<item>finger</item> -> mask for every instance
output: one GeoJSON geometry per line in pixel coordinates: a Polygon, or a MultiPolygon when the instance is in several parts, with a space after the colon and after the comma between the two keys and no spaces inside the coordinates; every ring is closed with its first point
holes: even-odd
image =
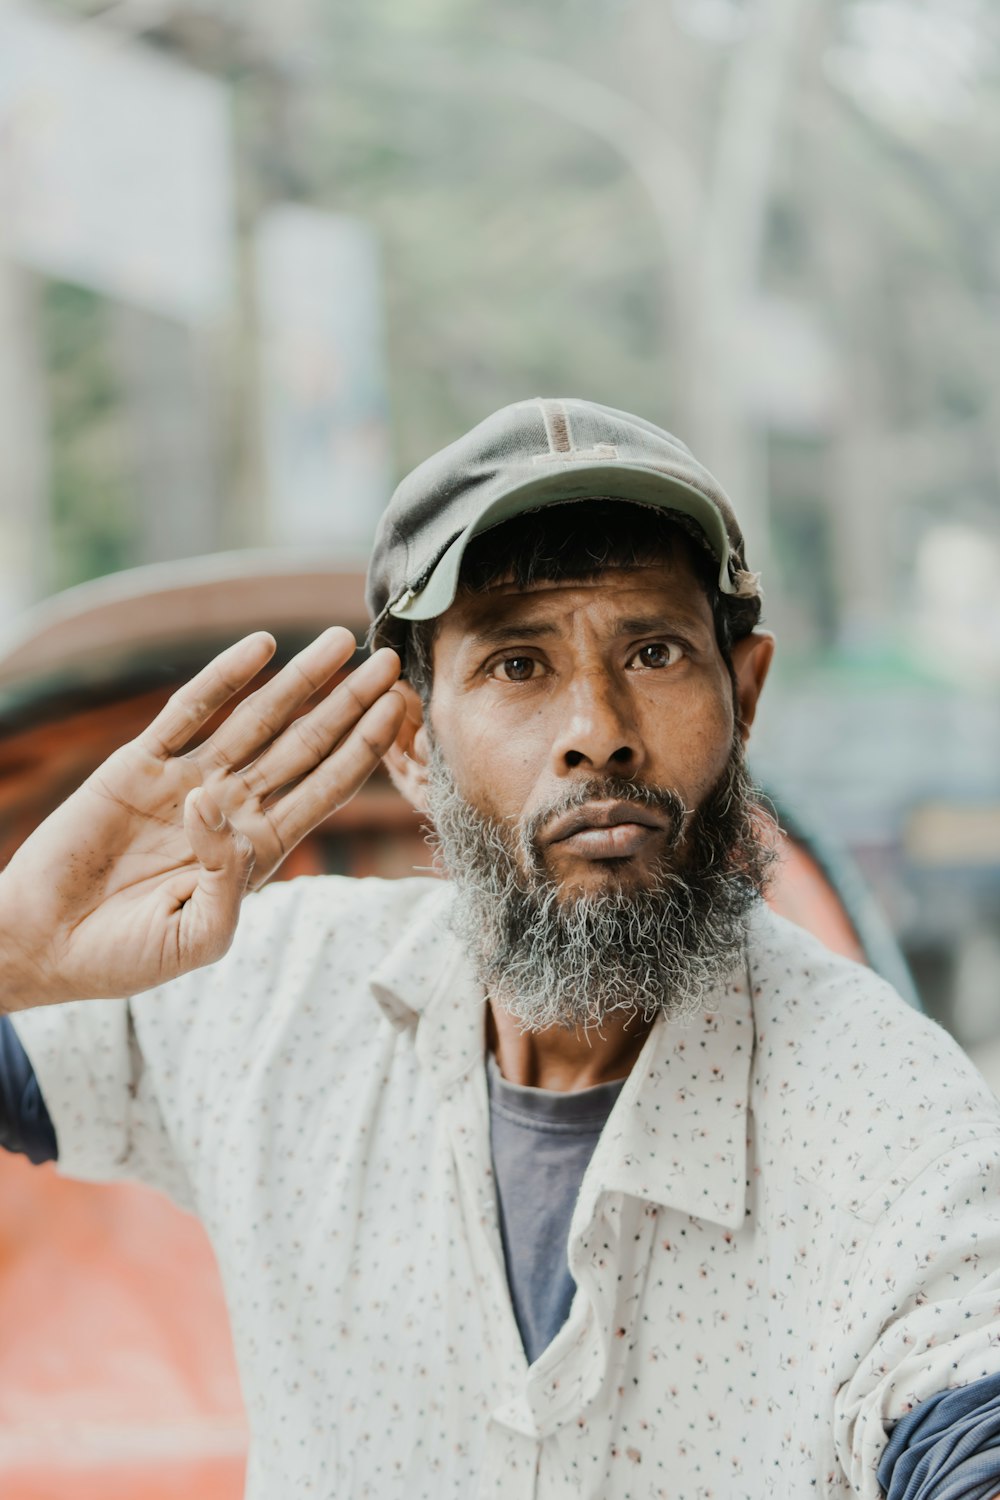
{"type": "Polygon", "coordinates": [[[405,715],[405,701],[400,693],[389,690],[371,706],[337,750],[266,811],[284,852],[289,850],[324,818],[348,801],[370,776],[393,742],[405,715]]]}
{"type": "Polygon", "coordinates": [[[274,677],[241,703],[199,751],[200,757],[228,767],[241,767],[258,755],[287,725],[296,712],[350,660],[357,648],[354,636],[345,627],[335,626],[325,631],[287,663],[274,677]]]}
{"type": "Polygon", "coordinates": [[[181,911],[180,945],[182,962],[187,966],[213,962],[226,952],[236,929],[241,901],[248,887],[254,864],[254,851],[249,839],[235,830],[209,792],[203,788],[195,788],[186,798],[184,810],[184,828],[200,867],[197,886],[181,911]]]}
{"type": "Polygon", "coordinates": [[[295,720],[279,737],[243,774],[247,785],[262,799],[306,775],[337,746],[376,702],[390,690],[400,675],[399,656],[389,648],[383,648],[356,669],[310,712],[295,720]]]}
{"type": "Polygon", "coordinates": [[[276,649],[274,638],[266,632],[258,632],[241,640],[218,655],[198,674],[174,693],[161,711],[138,739],[139,744],[151,753],[162,758],[179,752],[226,702],[248,684],[266,664],[276,649]]]}

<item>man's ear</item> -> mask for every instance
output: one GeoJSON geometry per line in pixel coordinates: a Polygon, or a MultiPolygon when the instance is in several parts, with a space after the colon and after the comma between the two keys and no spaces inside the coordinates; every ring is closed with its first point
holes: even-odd
{"type": "Polygon", "coordinates": [[[400,679],[393,686],[393,690],[405,699],[406,711],[395,740],[383,758],[393,783],[415,810],[421,813],[426,812],[426,771],[430,748],[421,698],[409,682],[400,679]]]}
{"type": "Polygon", "coordinates": [[[758,701],[772,661],[776,640],[771,632],[758,629],[734,643],[731,652],[731,659],[736,683],[736,696],[739,714],[739,731],[743,742],[747,741],[754,719],[758,701]]]}

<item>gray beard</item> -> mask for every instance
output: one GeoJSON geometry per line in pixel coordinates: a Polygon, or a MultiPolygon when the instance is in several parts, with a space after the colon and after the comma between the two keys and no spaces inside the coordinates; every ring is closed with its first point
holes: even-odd
{"type": "Polygon", "coordinates": [[[674,792],[613,776],[573,783],[558,801],[519,823],[499,823],[480,814],[463,797],[438,747],[433,745],[429,767],[428,804],[438,856],[456,889],[451,921],[488,996],[528,1032],[554,1027],[596,1029],[612,1014],[652,1021],[661,1012],[675,1018],[696,1014],[711,993],[741,962],[750,916],[763,891],[774,853],[763,833],[761,810],[737,740],[722,778],[696,811],[688,811],[674,792]],[[535,838],[545,822],[590,800],[623,798],[667,817],[667,847],[648,886],[611,885],[596,894],[563,895],[547,873],[535,838]]]}

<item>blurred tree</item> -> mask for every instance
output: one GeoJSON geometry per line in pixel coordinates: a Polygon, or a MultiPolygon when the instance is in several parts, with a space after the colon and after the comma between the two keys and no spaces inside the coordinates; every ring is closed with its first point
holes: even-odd
{"type": "Polygon", "coordinates": [[[57,589],[128,566],[136,556],[136,514],[130,505],[131,479],[121,391],[112,356],[108,304],[100,296],[61,282],[47,282],[42,298],[41,339],[48,372],[52,451],[51,474],[52,586],[57,589]]]}
{"type": "MultiPolygon", "coordinates": [[[[800,646],[885,638],[908,592],[920,518],[944,502],[994,527],[1000,488],[1000,358],[997,312],[1000,209],[994,166],[1000,130],[1000,77],[993,10],[972,0],[580,0],[540,7],[523,0],[371,0],[298,0],[284,8],[222,0],[126,0],[112,6],[67,0],[59,9],[118,26],[231,82],[235,106],[241,227],[246,242],[263,206],[290,199],[355,213],[373,224],[383,242],[396,468],[400,473],[498,404],[534,391],[581,393],[641,411],[690,437],[753,517],[769,494],[783,527],[770,572],[771,619],[793,618],[800,646]],[[801,592],[824,538],[835,560],[812,600],[801,592]],[[794,363],[807,345],[825,352],[820,374],[794,363]]],[[[251,542],[260,510],[251,279],[246,276],[225,352],[213,461],[224,495],[219,538],[251,542]]],[[[60,502],[105,540],[79,566],[140,546],[143,531],[125,524],[114,483],[97,499],[85,445],[59,440],[60,502]]],[[[109,397],[98,424],[132,422],[109,397]]],[[[106,456],[129,448],[103,428],[106,456]]],[[[75,379],[97,378],[82,353],[75,379]]]]}

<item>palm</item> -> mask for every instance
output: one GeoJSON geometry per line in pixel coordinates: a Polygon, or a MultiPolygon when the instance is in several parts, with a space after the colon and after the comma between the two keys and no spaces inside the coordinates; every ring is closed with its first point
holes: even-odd
{"type": "Polygon", "coordinates": [[[399,665],[392,652],[379,652],[300,718],[301,708],[347,661],[355,648],[349,632],[334,628],[238,706],[204,744],[187,748],[211,717],[255,676],[271,655],[274,643],[265,635],[250,637],[225,652],[175,695],[145,732],[111,756],[20,848],[1,878],[5,928],[12,936],[14,967],[38,987],[37,1000],[134,993],[219,957],[231,940],[245,888],[262,883],[294,845],[320,820],[351,797],[384,755],[402,720],[403,701],[391,691],[399,665]]]}

